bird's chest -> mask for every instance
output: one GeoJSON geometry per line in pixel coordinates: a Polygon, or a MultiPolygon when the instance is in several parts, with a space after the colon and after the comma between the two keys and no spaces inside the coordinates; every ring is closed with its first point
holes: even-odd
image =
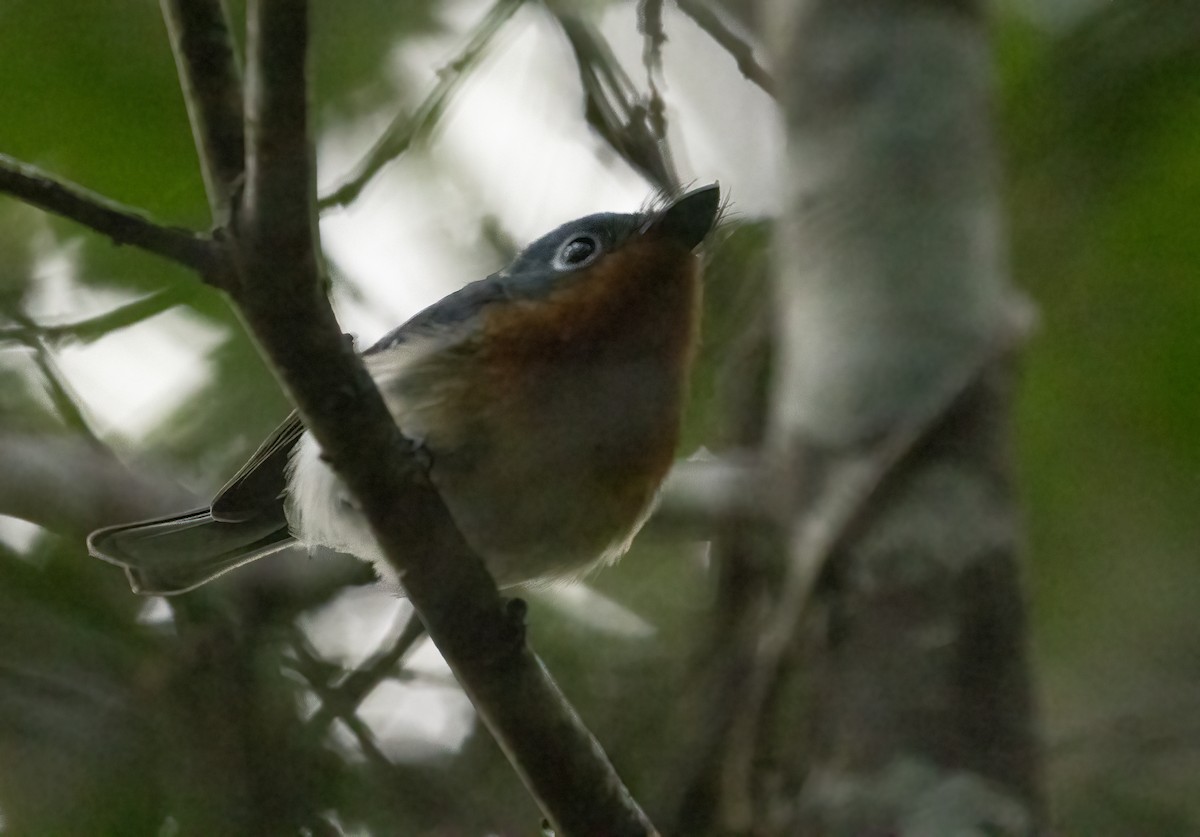
{"type": "Polygon", "coordinates": [[[577,575],[596,563],[620,554],[645,515],[672,460],[677,438],[681,389],[677,376],[650,359],[568,358],[531,369],[523,384],[495,397],[456,427],[452,421],[429,433],[433,478],[466,539],[478,550],[501,585],[529,579],[577,575]]]}
{"type": "Polygon", "coordinates": [[[433,458],[433,477],[464,534],[485,557],[498,580],[567,575],[620,553],[644,517],[674,457],[694,334],[694,288],[682,280],[674,295],[655,300],[663,305],[626,306],[620,317],[609,316],[589,332],[578,318],[561,327],[529,318],[507,347],[503,335],[490,335],[488,352],[464,351],[460,372],[436,375],[437,380],[457,382],[426,402],[428,410],[399,421],[425,440],[433,458]]]}
{"type": "Polygon", "coordinates": [[[492,469],[574,478],[600,490],[620,491],[625,482],[660,477],[673,459],[684,388],[682,373],[655,355],[625,356],[598,353],[594,356],[569,355],[529,368],[528,377],[478,413],[480,420],[474,429],[477,451],[490,460],[492,469]]]}

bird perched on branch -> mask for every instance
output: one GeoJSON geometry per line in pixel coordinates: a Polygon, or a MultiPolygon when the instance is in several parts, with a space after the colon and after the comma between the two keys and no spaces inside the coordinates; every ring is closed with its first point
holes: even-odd
{"type": "MultiPolygon", "coordinates": [[[[447,296],[390,333],[365,352],[363,360],[401,431],[428,452],[430,476],[459,529],[501,587],[575,578],[622,555],[648,515],[673,458],[697,332],[700,294],[698,247],[715,224],[721,204],[716,184],[689,192],[658,209],[634,214],[595,214],[564,224],[527,247],[508,267],[447,296]]],[[[394,575],[348,492],[323,460],[318,446],[294,412],[263,444],[207,508],[155,520],[104,528],[87,539],[92,555],[125,567],[134,591],[147,594],[183,593],[247,562],[291,545],[323,546],[373,562],[382,576],[394,575]]]]}

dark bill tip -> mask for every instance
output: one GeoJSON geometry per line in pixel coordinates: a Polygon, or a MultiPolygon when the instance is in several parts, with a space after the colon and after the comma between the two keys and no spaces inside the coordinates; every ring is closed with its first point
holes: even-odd
{"type": "Polygon", "coordinates": [[[716,220],[720,207],[720,195],[719,184],[715,183],[694,190],[683,195],[675,200],[655,217],[648,226],[647,231],[654,231],[674,239],[689,249],[696,248],[711,230],[716,220]]]}

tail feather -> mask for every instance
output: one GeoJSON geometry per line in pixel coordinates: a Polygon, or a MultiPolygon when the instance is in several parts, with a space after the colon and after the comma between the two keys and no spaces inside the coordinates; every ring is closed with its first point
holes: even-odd
{"type": "Polygon", "coordinates": [[[233,523],[214,520],[207,508],[153,520],[109,527],[92,533],[88,539],[89,552],[95,557],[123,567],[134,591],[145,595],[170,595],[189,591],[239,566],[289,546],[294,542],[281,509],[244,521],[233,523]]]}

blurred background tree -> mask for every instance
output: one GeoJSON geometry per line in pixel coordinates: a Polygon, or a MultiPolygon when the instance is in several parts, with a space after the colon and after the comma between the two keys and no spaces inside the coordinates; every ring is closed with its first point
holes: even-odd
{"type": "MultiPolygon", "coordinates": [[[[0,834],[222,833],[214,824],[241,822],[251,834],[307,827],[311,833],[527,834],[539,815],[427,642],[410,649],[399,627],[408,605],[364,585],[353,563],[280,555],[222,579],[175,608],[131,595],[120,572],[86,557],[82,538],[91,527],[176,508],[217,488],[287,410],[286,401],[224,299],[170,265],[4,198],[0,200],[0,834]]],[[[1200,196],[1200,12],[1188,2],[1007,1],[994,7],[999,109],[1016,279],[1039,302],[1043,323],[1025,358],[1018,438],[1030,537],[1029,585],[1055,826],[1064,834],[1190,833],[1200,829],[1200,655],[1200,508],[1195,266],[1200,242],[1191,211],[1200,196]]],[[[722,361],[747,355],[738,337],[753,332],[782,143],[779,116],[748,55],[753,25],[741,3],[665,3],[661,68],[655,65],[632,2],[564,3],[314,3],[315,112],[321,194],[334,195],[390,124],[394,157],[347,206],[329,206],[321,222],[340,318],[365,343],[454,287],[496,269],[515,248],[570,216],[640,206],[666,172],[633,133],[614,130],[613,112],[660,94],[673,167],[682,181],[719,179],[733,201],[730,220],[711,257],[705,335],[683,453],[724,447],[733,432],[716,407],[737,381],[722,361]]],[[[0,12],[0,150],[181,226],[206,226],[205,199],[165,29],[154,4],[130,4],[118,10],[78,0],[10,0],[0,12]]],[[[669,831],[686,793],[685,742],[704,738],[689,707],[715,595],[704,548],[642,539],[627,560],[586,585],[531,595],[531,638],[654,821],[669,831]]]]}

